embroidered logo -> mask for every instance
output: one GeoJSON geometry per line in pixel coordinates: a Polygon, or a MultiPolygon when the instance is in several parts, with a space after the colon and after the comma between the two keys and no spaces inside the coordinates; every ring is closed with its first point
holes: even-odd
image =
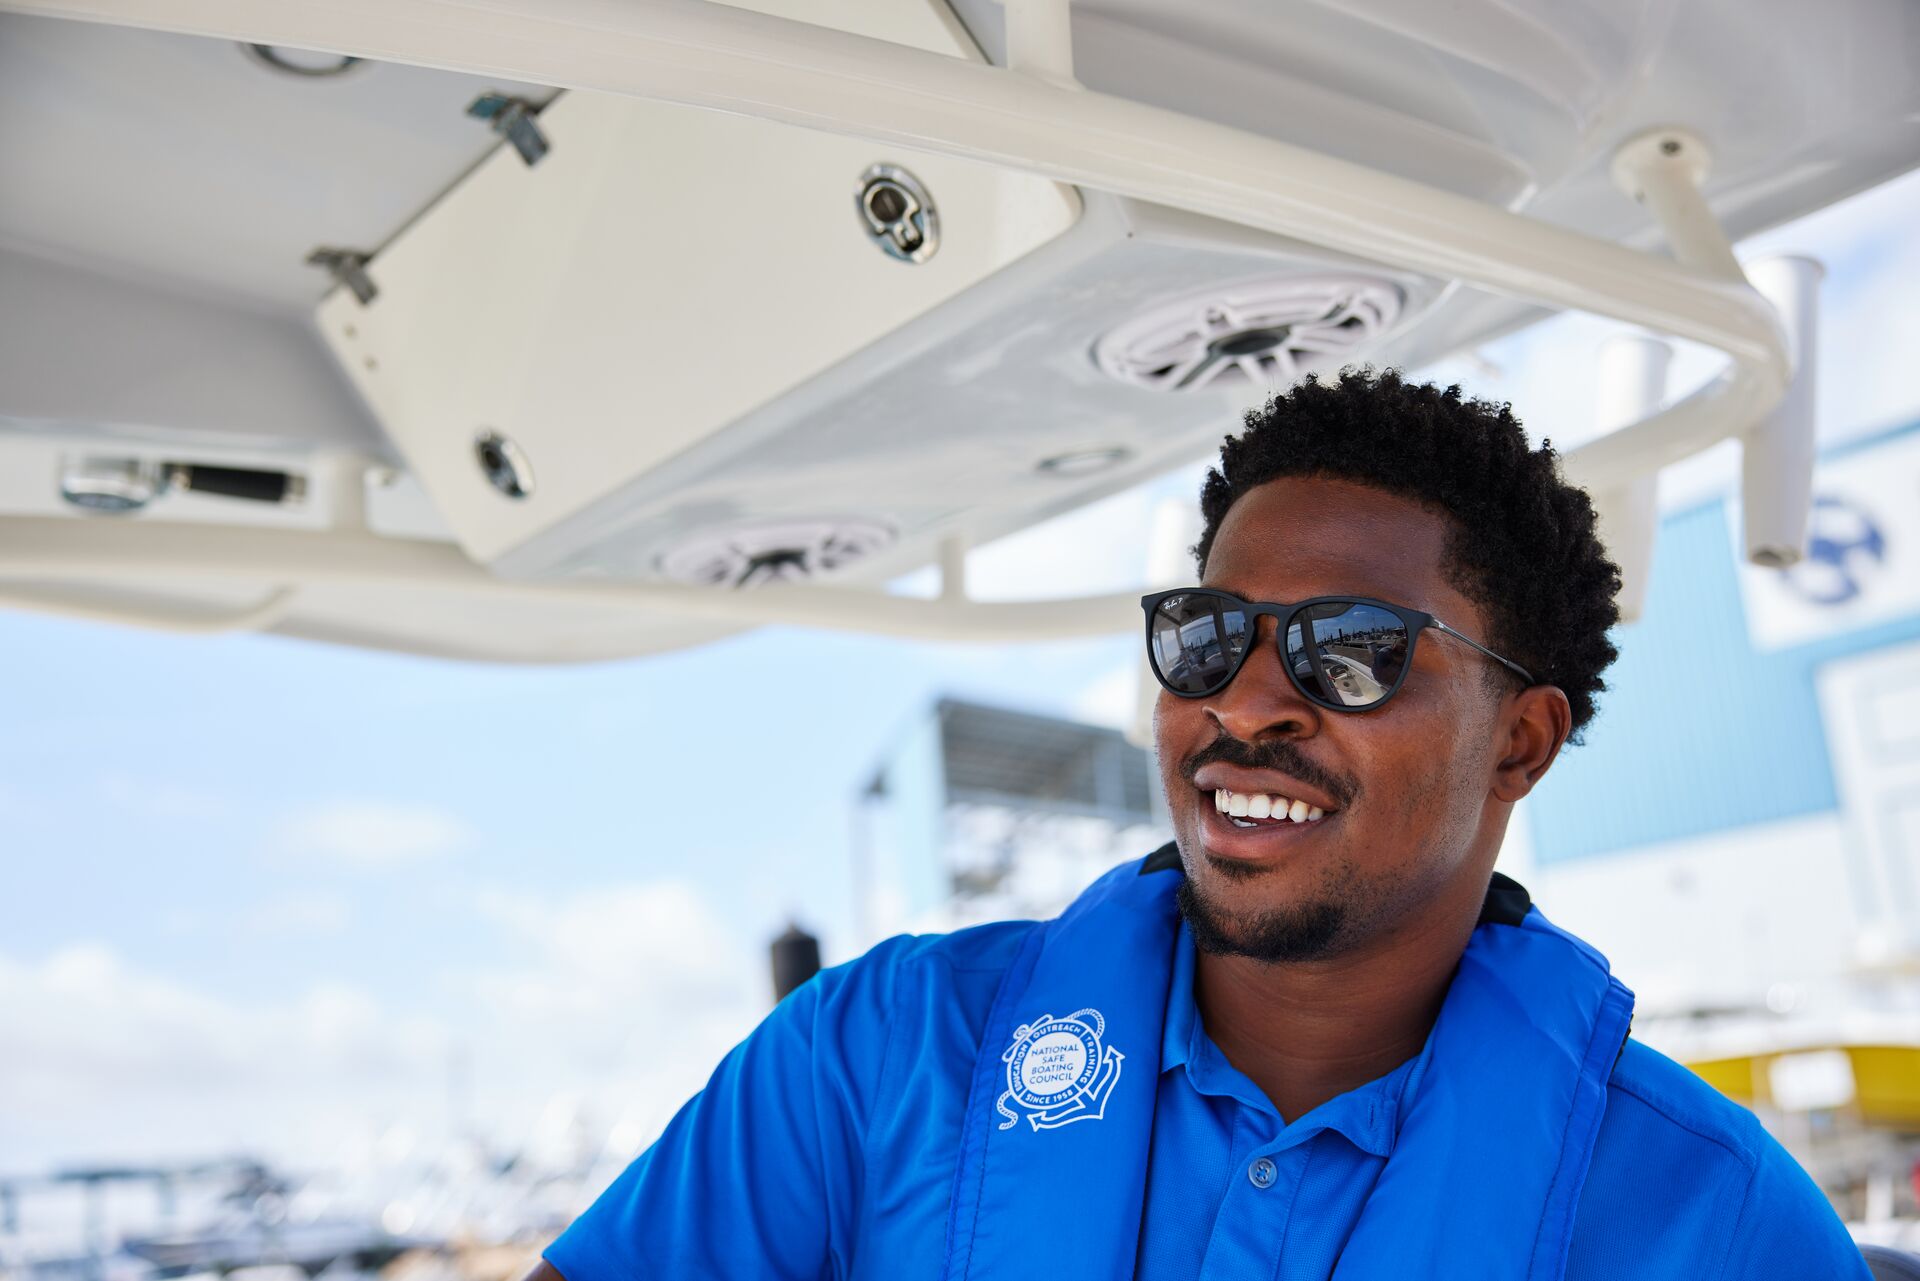
{"type": "Polygon", "coordinates": [[[1003,1055],[1008,1086],[994,1106],[1006,1120],[998,1129],[1013,1129],[1022,1115],[1008,1107],[1010,1101],[1019,1105],[1035,1131],[1056,1128],[1075,1121],[1103,1118],[1106,1104],[1120,1075],[1125,1056],[1112,1046],[1103,1046],[1104,1019],[1098,1011],[1084,1007],[1060,1019],[1048,1014],[1015,1030],[1013,1042],[1003,1055]]]}

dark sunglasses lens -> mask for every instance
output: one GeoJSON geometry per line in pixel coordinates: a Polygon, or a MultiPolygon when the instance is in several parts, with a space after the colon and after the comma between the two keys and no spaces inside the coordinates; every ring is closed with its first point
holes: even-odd
{"type": "Polygon", "coordinates": [[[1149,641],[1150,658],[1162,683],[1177,693],[1197,695],[1210,692],[1221,686],[1235,667],[1247,643],[1247,616],[1227,599],[1202,593],[1189,593],[1166,598],[1157,605],[1152,616],[1149,641]]]}
{"type": "Polygon", "coordinates": [[[1356,602],[1329,602],[1308,607],[1295,615],[1286,631],[1284,661],[1306,691],[1329,705],[1357,709],[1371,707],[1384,699],[1395,687],[1405,667],[1410,646],[1406,626],[1398,616],[1379,607],[1356,602]]]}

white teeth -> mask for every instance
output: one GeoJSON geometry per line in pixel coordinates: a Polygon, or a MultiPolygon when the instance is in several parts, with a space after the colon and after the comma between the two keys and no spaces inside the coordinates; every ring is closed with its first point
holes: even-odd
{"type": "Polygon", "coordinates": [[[1270,818],[1276,820],[1298,823],[1320,820],[1327,812],[1320,807],[1275,794],[1239,794],[1226,789],[1214,789],[1215,808],[1221,813],[1237,819],[1261,820],[1270,818]]]}

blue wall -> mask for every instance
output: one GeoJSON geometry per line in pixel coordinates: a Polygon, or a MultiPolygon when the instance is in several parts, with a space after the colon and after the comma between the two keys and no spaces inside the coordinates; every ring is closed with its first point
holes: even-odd
{"type": "MultiPolygon", "coordinates": [[[[1659,531],[1647,604],[1642,621],[1615,632],[1620,653],[1583,746],[1569,749],[1536,791],[1529,807],[1537,857],[1543,864],[1583,858],[1836,808],[1836,795],[1815,686],[1816,669],[1832,659],[1920,638],[1920,614],[1784,650],[1758,652],[1749,641],[1726,505],[1719,500],[1667,517],[1659,531]]],[[[1846,447],[1847,454],[1885,443],[1920,428],[1919,422],[1846,447]]]]}

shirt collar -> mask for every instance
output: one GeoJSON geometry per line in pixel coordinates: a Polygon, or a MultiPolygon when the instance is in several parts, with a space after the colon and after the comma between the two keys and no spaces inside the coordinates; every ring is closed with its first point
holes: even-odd
{"type": "MultiPolygon", "coordinates": [[[[1274,1105],[1250,1079],[1231,1065],[1205,1032],[1194,997],[1195,949],[1189,925],[1181,920],[1163,1024],[1162,1073],[1182,1068],[1198,1093],[1228,1097],[1282,1121],[1274,1105]]],[[[1431,1031],[1420,1053],[1386,1074],[1324,1102],[1282,1129],[1283,1135],[1300,1142],[1322,1129],[1335,1129],[1362,1150],[1383,1158],[1390,1155],[1397,1137],[1401,1112],[1409,1094],[1425,1071],[1432,1047],[1431,1031]]]]}

